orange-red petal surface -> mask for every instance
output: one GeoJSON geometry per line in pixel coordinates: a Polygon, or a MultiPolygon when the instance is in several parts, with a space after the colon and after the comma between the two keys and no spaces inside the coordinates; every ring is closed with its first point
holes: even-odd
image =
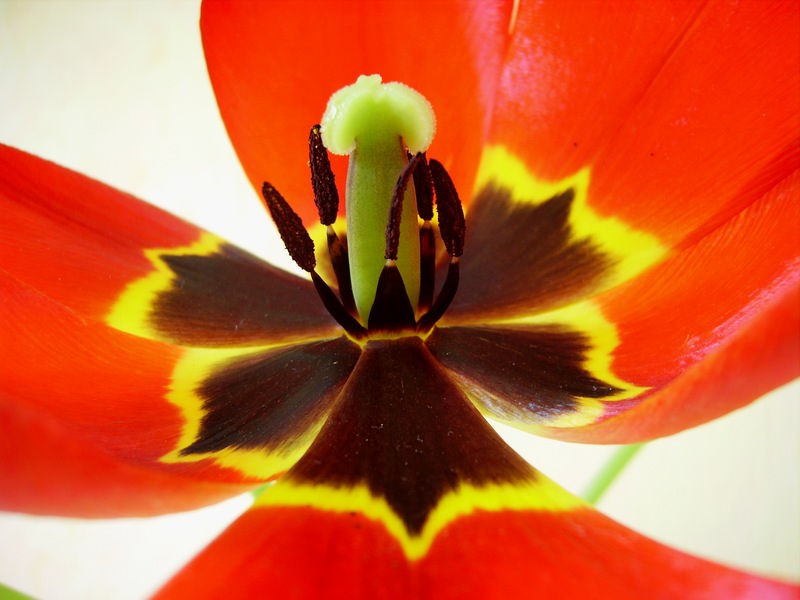
{"type": "Polygon", "coordinates": [[[83,318],[44,295],[12,278],[0,271],[0,283],[3,300],[0,310],[2,329],[0,389],[10,398],[68,420],[81,432],[113,450],[146,460],[153,460],[165,452],[170,440],[178,433],[180,420],[178,411],[163,398],[172,368],[181,355],[181,349],[121,333],[99,323],[83,318]],[[151,435],[142,436],[144,430],[151,435]]]}
{"type": "MultiPolygon", "coordinates": [[[[4,478],[2,498],[8,508],[31,510],[90,516],[121,514],[153,514],[161,506],[167,511],[211,502],[224,496],[222,488],[200,480],[241,482],[242,476],[204,463],[176,466],[163,464],[158,460],[173,448],[181,433],[183,422],[179,409],[165,399],[172,369],[182,354],[182,349],[125,334],[92,320],[85,319],[37,291],[0,271],[0,397],[7,419],[2,419],[4,478]],[[186,474],[170,484],[165,475],[186,474]],[[39,495],[49,490],[55,494],[51,499],[39,495]],[[155,496],[150,501],[143,498],[150,492],[155,496]],[[61,443],[65,452],[56,451],[61,443]],[[137,510],[137,498],[143,503],[137,510]]],[[[229,496],[243,488],[229,485],[229,496]]]]}
{"type": "MultiPolygon", "coordinates": [[[[503,189],[490,184],[479,196],[467,222],[476,248],[464,255],[460,289],[453,305],[428,343],[437,358],[456,374],[485,412],[526,429],[559,413],[581,410],[580,418],[560,419],[551,435],[590,441],[625,442],[642,441],[691,427],[731,411],[800,374],[800,342],[797,338],[800,307],[792,297],[800,281],[800,171],[795,171],[732,219],[685,247],[666,253],[667,260],[602,292],[591,288],[614,268],[613,244],[623,245],[618,235],[577,240],[566,224],[571,218],[566,208],[550,209],[568,194],[556,195],[541,204],[503,201],[503,189]],[[568,332],[555,349],[547,329],[568,332]],[[556,382],[555,395],[544,392],[551,377],[556,382]],[[576,404],[574,395],[602,400],[576,404]],[[641,404],[631,415],[619,416],[641,404]]],[[[638,245],[628,243],[627,251],[635,253],[638,245]]]]}
{"type": "MultiPolygon", "coordinates": [[[[614,353],[613,370],[619,377],[636,385],[654,388],[635,409],[582,431],[558,433],[590,441],[631,442],[666,435],[708,421],[741,406],[772,389],[800,375],[800,301],[800,238],[796,237],[800,220],[800,172],[796,172],[747,210],[688,249],[629,283],[598,298],[604,314],[616,324],[620,343],[614,353]]],[[[619,411],[609,408],[612,415],[619,411]]]]}
{"type": "Polygon", "coordinates": [[[626,443],[649,440],[681,431],[702,424],[748,404],[766,393],[798,376],[800,372],[800,339],[796,336],[800,328],[800,286],[795,282],[719,346],[716,352],[681,375],[664,388],[648,396],[639,404],[608,419],[587,427],[549,431],[550,436],[593,443],[626,443]]]}
{"type": "Polygon", "coordinates": [[[338,329],[321,304],[310,282],[278,269],[165,212],[82,175],[14,149],[0,145],[0,268],[55,300],[94,320],[109,322],[118,329],[183,345],[251,345],[312,336],[322,336],[338,329]],[[119,303],[125,291],[124,307],[119,303]]]}
{"type": "Polygon", "coordinates": [[[196,240],[201,232],[195,227],[152,206],[82,175],[7,146],[0,146],[0,205],[3,209],[0,224],[0,267],[21,281],[91,318],[104,320],[114,302],[130,281],[144,276],[153,269],[143,249],[186,245],[196,240]]]}
{"type": "MultiPolygon", "coordinates": [[[[742,213],[695,244],[627,284],[602,296],[598,300],[608,318],[617,324],[621,342],[615,354],[614,368],[619,375],[640,385],[660,386],[716,348],[762,310],[789,292],[800,280],[800,238],[796,235],[800,221],[800,170],[796,172],[742,213]]],[[[796,333],[786,326],[785,335],[796,333]]],[[[764,342],[775,344],[776,338],[764,342]]]]}
{"type": "Polygon", "coordinates": [[[39,411],[0,396],[0,420],[3,424],[0,439],[0,467],[3,483],[0,487],[0,509],[34,514],[106,518],[124,516],[150,516],[186,510],[213,503],[253,487],[187,478],[176,473],[162,472],[120,460],[100,447],[79,436],[62,422],[39,411]]]}
{"type": "Polygon", "coordinates": [[[585,167],[591,167],[590,204],[604,214],[618,215],[632,226],[656,233],[666,244],[690,243],[743,209],[783,179],[798,163],[800,120],[800,6],[795,2],[613,2],[571,2],[522,3],[500,88],[491,139],[523,157],[534,174],[544,180],[558,181],[585,167]]]}
{"type": "Polygon", "coordinates": [[[619,600],[694,598],[727,600],[740,599],[764,600],[797,598],[797,587],[769,581],[698,559],[660,545],[587,508],[564,512],[534,511],[478,511],[456,520],[440,533],[424,557],[410,562],[382,525],[359,514],[340,514],[307,508],[261,507],[249,510],[157,594],[158,599],[227,597],[232,600],[266,596],[296,600],[325,599],[511,600],[537,598],[572,600],[583,597],[619,600]]]}
{"type": "MultiPolygon", "coordinates": [[[[332,3],[323,0],[298,4],[279,2],[204,2],[201,23],[206,59],[220,110],[240,160],[257,191],[267,179],[294,205],[309,226],[316,218],[307,166],[307,141],[309,128],[320,120],[330,94],[354,82],[359,75],[377,73],[387,81],[398,80],[413,87],[430,100],[438,116],[438,133],[430,152],[450,169],[458,187],[470,190],[493,100],[513,3],[497,1],[479,3],[410,1],[402,2],[378,2],[359,0],[332,3]]],[[[340,188],[344,190],[344,161],[334,163],[340,188]]]]}

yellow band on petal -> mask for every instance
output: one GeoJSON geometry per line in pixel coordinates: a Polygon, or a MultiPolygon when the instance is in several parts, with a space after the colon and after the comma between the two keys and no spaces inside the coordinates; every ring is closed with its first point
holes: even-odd
{"type": "Polygon", "coordinates": [[[254,449],[230,447],[218,451],[182,454],[182,450],[189,447],[201,437],[201,422],[206,413],[204,400],[198,393],[205,381],[215,372],[219,371],[234,360],[261,353],[270,349],[269,345],[256,349],[188,349],[175,367],[166,397],[170,402],[180,409],[184,422],[181,435],[173,451],[162,457],[160,461],[171,464],[192,463],[209,460],[221,467],[233,469],[243,478],[261,481],[273,479],[287,470],[303,455],[318,433],[324,419],[310,425],[288,445],[273,449],[259,448],[254,449]]]}
{"type": "MultiPolygon", "coordinates": [[[[605,413],[604,403],[636,397],[649,388],[637,386],[618,377],[613,370],[613,354],[619,343],[619,337],[616,326],[603,315],[602,311],[596,303],[589,300],[573,304],[553,311],[507,321],[505,323],[560,325],[567,329],[579,331],[589,339],[589,346],[584,364],[585,368],[596,378],[620,390],[615,394],[604,397],[602,401],[591,398],[576,398],[580,406],[575,412],[568,413],[554,420],[531,425],[525,429],[534,432],[545,427],[580,427],[594,422],[605,413]]],[[[510,421],[506,423],[519,428],[520,424],[516,421],[510,421]]],[[[486,415],[496,419],[497,415],[486,415]]]]}
{"type": "Polygon", "coordinates": [[[613,355],[619,344],[619,336],[616,325],[607,319],[592,297],[633,278],[666,258],[671,250],[653,234],[635,229],[616,217],[602,216],[593,209],[590,202],[591,168],[587,167],[562,181],[546,181],[535,176],[522,161],[501,145],[485,147],[476,182],[476,191],[491,185],[507,191],[513,203],[539,205],[571,190],[573,197],[568,218],[570,240],[574,244],[587,243],[607,259],[601,277],[585,289],[583,298],[539,313],[534,306],[528,311],[518,309],[506,316],[496,315],[486,321],[485,325],[523,324],[527,325],[560,326],[565,330],[578,332],[587,338],[588,344],[583,365],[593,377],[620,390],[601,399],[576,397],[577,409],[555,419],[534,422],[505,418],[502,412],[492,412],[492,402],[473,397],[476,406],[487,416],[532,432],[554,427],[576,427],[593,423],[607,412],[606,403],[635,397],[647,390],[619,378],[613,371],[613,355]]]}
{"type": "Polygon", "coordinates": [[[611,259],[611,266],[602,283],[602,288],[607,289],[632,278],[666,258],[670,250],[654,234],[634,229],[618,218],[601,216],[591,208],[590,199],[591,168],[587,167],[564,180],[553,182],[537,178],[520,159],[503,146],[496,145],[485,147],[477,177],[475,189],[480,190],[487,184],[492,183],[510,191],[513,201],[536,204],[542,203],[562,192],[571,189],[576,193],[569,220],[573,239],[589,240],[611,259]]]}
{"type": "Polygon", "coordinates": [[[478,486],[462,484],[454,491],[445,494],[431,512],[421,532],[417,535],[410,533],[401,519],[383,498],[373,495],[366,486],[360,485],[350,488],[321,485],[299,485],[285,479],[260,495],[255,506],[270,506],[309,507],[321,510],[342,513],[357,512],[372,520],[382,523],[390,534],[397,540],[409,560],[418,560],[425,556],[438,535],[451,523],[459,518],[478,511],[498,512],[506,510],[567,511],[585,507],[585,503],[540,474],[533,480],[518,485],[506,484],[478,486]]]}
{"type": "Polygon", "coordinates": [[[116,329],[142,337],[167,341],[149,322],[153,305],[160,294],[172,288],[176,278],[176,274],[163,259],[163,255],[178,256],[208,256],[218,253],[225,242],[221,237],[208,233],[203,233],[196,241],[186,246],[171,248],[154,248],[142,250],[153,266],[153,272],[129,284],[114,305],[106,319],[107,324],[116,329]]]}

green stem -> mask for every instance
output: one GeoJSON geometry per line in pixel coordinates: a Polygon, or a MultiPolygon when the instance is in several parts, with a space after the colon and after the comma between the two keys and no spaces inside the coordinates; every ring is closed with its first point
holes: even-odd
{"type": "Polygon", "coordinates": [[[33,600],[33,597],[22,593],[5,585],[0,582],[0,600],[33,600]]]}
{"type": "Polygon", "coordinates": [[[623,446],[617,449],[606,463],[590,482],[582,495],[583,499],[592,504],[597,504],[611,485],[627,466],[636,454],[644,447],[644,443],[623,446]]]}

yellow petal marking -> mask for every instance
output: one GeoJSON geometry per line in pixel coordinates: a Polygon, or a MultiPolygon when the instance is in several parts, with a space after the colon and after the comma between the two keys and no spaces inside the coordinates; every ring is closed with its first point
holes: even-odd
{"type": "Polygon", "coordinates": [[[219,451],[181,455],[180,451],[195,442],[200,435],[202,419],[204,415],[204,400],[197,392],[208,378],[231,361],[276,347],[265,346],[257,349],[188,349],[175,368],[166,398],[180,409],[184,420],[183,430],[175,449],[160,459],[167,463],[192,463],[209,459],[221,467],[234,469],[249,479],[265,481],[272,479],[286,471],[302,456],[315,438],[325,419],[325,414],[312,427],[308,428],[289,444],[272,450],[229,447],[219,451]]]}
{"type": "Polygon", "coordinates": [[[481,487],[463,483],[455,490],[444,495],[431,512],[421,532],[415,535],[409,532],[402,520],[382,497],[374,496],[365,485],[349,487],[297,484],[293,481],[283,480],[260,495],[254,506],[270,506],[309,507],[315,509],[340,513],[357,512],[374,521],[380,522],[397,541],[410,561],[419,560],[426,554],[438,535],[446,526],[459,518],[477,511],[497,512],[507,510],[569,511],[585,507],[585,503],[569,493],[542,475],[537,473],[536,479],[520,484],[492,484],[481,487]]]}
{"type": "Polygon", "coordinates": [[[176,278],[176,274],[163,259],[162,255],[181,256],[209,256],[219,252],[224,239],[209,233],[202,233],[197,242],[181,247],[144,249],[144,254],[153,265],[154,269],[151,273],[129,284],[114,305],[106,319],[107,324],[116,329],[145,338],[169,341],[151,326],[148,320],[152,307],[160,294],[171,289],[176,278]]]}
{"type": "Polygon", "coordinates": [[[649,389],[628,382],[618,377],[612,369],[614,351],[619,344],[619,338],[616,326],[604,316],[597,303],[587,300],[544,313],[495,322],[492,324],[555,326],[582,333],[588,340],[588,347],[583,364],[584,368],[596,378],[619,389],[616,394],[604,397],[600,400],[593,398],[575,398],[579,405],[574,412],[564,414],[554,419],[543,419],[537,422],[530,422],[530,415],[526,414],[525,418],[504,418],[502,413],[491,412],[491,403],[482,398],[470,397],[485,416],[522,430],[540,434],[548,428],[557,427],[579,427],[593,423],[606,412],[603,403],[633,398],[649,389]]]}
{"type": "MultiPolygon", "coordinates": [[[[276,344],[262,344],[256,347],[238,348],[187,348],[174,369],[169,387],[165,395],[166,399],[179,408],[184,420],[182,432],[175,449],[160,459],[167,463],[193,463],[209,459],[221,467],[234,469],[245,477],[263,481],[274,478],[287,470],[305,451],[316,436],[324,418],[286,446],[275,450],[227,448],[223,451],[182,455],[180,451],[196,441],[200,432],[204,401],[197,393],[205,380],[232,360],[289,344],[286,340],[276,344]]],[[[152,272],[129,284],[114,305],[106,319],[107,324],[119,330],[142,337],[171,342],[149,324],[152,308],[159,295],[174,288],[177,275],[164,260],[162,256],[210,256],[220,253],[225,239],[204,231],[194,243],[179,247],[144,249],[143,253],[153,265],[152,272]]],[[[292,345],[302,340],[292,340],[292,345]]]]}
{"type": "MultiPolygon", "coordinates": [[[[572,240],[577,241],[588,240],[610,259],[611,265],[600,286],[591,291],[596,294],[633,278],[668,257],[671,250],[652,234],[634,229],[616,217],[604,217],[595,212],[588,202],[592,168],[588,167],[561,181],[551,182],[537,178],[518,157],[500,144],[485,147],[476,181],[475,189],[480,191],[485,185],[493,184],[509,191],[514,202],[539,204],[572,188],[575,194],[569,218],[572,240]]],[[[613,354],[620,342],[616,325],[607,319],[596,302],[585,300],[542,313],[525,315],[518,314],[506,319],[493,319],[481,325],[515,324],[556,325],[581,333],[587,337],[589,344],[584,366],[593,376],[622,390],[613,396],[604,397],[602,401],[591,398],[578,398],[579,409],[554,419],[532,423],[515,419],[504,418],[491,410],[491,399],[472,398],[483,414],[512,426],[536,433],[550,427],[577,427],[592,423],[604,413],[604,402],[633,398],[647,390],[617,377],[612,368],[613,354]]]]}
{"type": "Polygon", "coordinates": [[[587,167],[562,181],[550,182],[537,178],[527,167],[522,160],[500,145],[493,145],[484,148],[474,190],[480,190],[486,185],[492,183],[510,191],[512,200],[523,203],[540,204],[561,193],[573,188],[575,196],[569,220],[574,240],[590,240],[609,258],[613,264],[602,284],[603,289],[607,289],[630,279],[666,258],[670,249],[652,234],[633,229],[618,218],[601,216],[593,210],[588,201],[591,176],[591,168],[587,167]]]}

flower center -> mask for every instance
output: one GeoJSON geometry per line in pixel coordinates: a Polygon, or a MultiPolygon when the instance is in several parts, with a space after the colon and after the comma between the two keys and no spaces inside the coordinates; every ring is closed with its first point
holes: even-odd
{"type": "Polygon", "coordinates": [[[310,274],[325,307],[349,334],[356,339],[410,333],[427,334],[452,301],[458,285],[459,259],[463,250],[465,227],[463,212],[455,187],[443,166],[433,159],[429,164],[424,153],[433,138],[435,119],[429,103],[419,93],[400,83],[382,84],[378,75],[360,77],[356,83],[333,94],[320,125],[313,126],[309,139],[309,157],[314,195],[321,222],[327,229],[328,251],[339,289],[338,297],[316,272],[314,245],[298,216],[275,188],[265,181],[262,193],[283,240],[294,261],[310,274]],[[327,151],[350,156],[346,188],[347,242],[340,239],[333,227],[337,218],[339,198],[327,151]],[[434,299],[436,248],[432,222],[434,193],[439,219],[439,230],[450,260],[447,279],[438,296],[434,299]]]}

